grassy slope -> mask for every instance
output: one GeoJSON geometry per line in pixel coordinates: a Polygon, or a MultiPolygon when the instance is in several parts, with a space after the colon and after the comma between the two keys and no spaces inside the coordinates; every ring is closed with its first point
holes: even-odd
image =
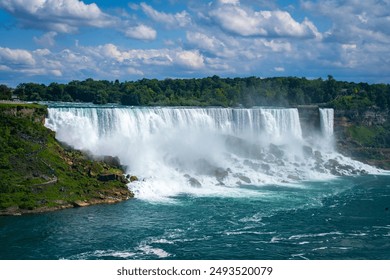
{"type": "Polygon", "coordinates": [[[133,195],[127,189],[122,171],[103,162],[97,161],[92,161],[80,152],[64,148],[54,139],[54,133],[44,127],[43,122],[47,111],[44,106],[29,104],[0,104],[0,214],[5,214],[25,212],[36,212],[80,205],[121,201],[133,195]],[[105,174],[117,174],[116,178],[103,182],[98,177],[105,174]]]}

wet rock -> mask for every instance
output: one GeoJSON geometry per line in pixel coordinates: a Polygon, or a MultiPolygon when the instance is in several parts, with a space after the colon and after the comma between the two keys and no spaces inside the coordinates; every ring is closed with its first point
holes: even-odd
{"type": "Polygon", "coordinates": [[[198,188],[202,187],[201,183],[196,179],[192,177],[190,178],[188,179],[190,180],[188,180],[191,186],[194,187],[198,188]]]}
{"type": "Polygon", "coordinates": [[[303,146],[302,151],[303,149],[303,153],[305,157],[312,157],[313,155],[313,149],[311,147],[307,146],[303,146]]]}
{"type": "Polygon", "coordinates": [[[126,177],[125,175],[120,175],[119,177],[119,181],[126,184],[129,183],[129,182],[126,177]]]}
{"type": "Polygon", "coordinates": [[[284,152],[279,146],[272,144],[270,144],[269,147],[269,152],[275,156],[275,157],[280,159],[281,158],[284,156],[284,152]]]}
{"type": "Polygon", "coordinates": [[[358,169],[357,171],[353,166],[349,165],[344,165],[343,168],[344,168],[351,171],[356,171],[357,173],[358,169]]]}
{"type": "Polygon", "coordinates": [[[314,152],[314,157],[317,163],[322,163],[325,161],[322,159],[322,155],[321,152],[317,151],[314,152]]]}
{"type": "Polygon", "coordinates": [[[248,166],[254,170],[257,171],[259,170],[261,166],[260,165],[260,164],[252,162],[253,161],[246,160],[242,163],[247,166],[248,166]]]}
{"type": "Polygon", "coordinates": [[[104,182],[112,181],[117,180],[117,175],[115,174],[101,174],[98,176],[98,180],[104,182]]]}
{"type": "Polygon", "coordinates": [[[98,180],[103,182],[114,181],[116,180],[121,182],[123,183],[127,183],[127,180],[125,176],[124,175],[110,174],[101,174],[99,175],[98,176],[98,180]]]}
{"type": "Polygon", "coordinates": [[[243,175],[238,175],[238,178],[242,181],[248,184],[252,183],[251,182],[250,178],[247,177],[243,175]]]}
{"type": "Polygon", "coordinates": [[[119,159],[118,157],[108,156],[103,156],[102,161],[109,165],[119,168],[121,168],[121,164],[119,159]]]}
{"type": "Polygon", "coordinates": [[[329,159],[327,163],[328,166],[333,167],[339,167],[340,165],[337,160],[333,159],[329,159]]]}
{"type": "Polygon", "coordinates": [[[138,177],[134,175],[133,175],[128,178],[130,182],[139,181],[138,177]]]}
{"type": "Polygon", "coordinates": [[[267,172],[270,171],[271,168],[269,164],[261,164],[261,169],[267,172]]]}
{"type": "Polygon", "coordinates": [[[300,177],[299,176],[290,174],[290,175],[287,176],[287,178],[295,181],[299,181],[300,179],[300,177]]]}
{"type": "Polygon", "coordinates": [[[192,177],[188,174],[184,174],[184,177],[188,179],[188,181],[192,187],[196,187],[198,188],[202,187],[201,183],[196,179],[192,177]]]}
{"type": "Polygon", "coordinates": [[[88,203],[89,202],[79,200],[77,200],[73,202],[73,206],[76,207],[83,207],[91,205],[88,203]]]}
{"type": "Polygon", "coordinates": [[[317,164],[311,169],[313,170],[320,173],[327,173],[325,169],[322,165],[318,164],[317,164]]]}
{"type": "Polygon", "coordinates": [[[219,181],[223,181],[228,175],[228,171],[223,169],[224,168],[217,168],[214,172],[214,174],[217,180],[219,181]]]}

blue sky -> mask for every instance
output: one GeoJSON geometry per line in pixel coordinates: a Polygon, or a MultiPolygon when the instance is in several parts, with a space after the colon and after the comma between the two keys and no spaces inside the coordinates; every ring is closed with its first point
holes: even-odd
{"type": "Polygon", "coordinates": [[[0,0],[0,82],[13,86],[23,82],[66,82],[88,78],[125,81],[147,78],[185,78],[218,75],[222,77],[237,77],[256,76],[260,77],[293,76],[312,78],[325,77],[329,74],[340,80],[375,83],[390,83],[390,0],[343,0],[303,1],[223,0],[192,0],[188,1],[174,0],[131,1],[121,0],[0,0]]]}

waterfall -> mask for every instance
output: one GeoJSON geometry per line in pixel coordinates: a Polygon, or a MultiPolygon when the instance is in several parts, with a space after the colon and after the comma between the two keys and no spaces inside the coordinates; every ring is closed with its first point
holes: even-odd
{"type": "MultiPolygon", "coordinates": [[[[145,137],[152,134],[163,133],[167,130],[178,129],[185,130],[189,129],[194,130],[200,130],[217,132],[238,136],[246,135],[271,137],[275,141],[280,140],[284,137],[291,137],[299,139],[302,137],[302,133],[297,109],[266,109],[262,108],[254,109],[200,108],[76,108],[64,108],[49,108],[49,118],[47,124],[48,127],[56,131],[61,127],[67,126],[69,130],[80,129],[87,130],[89,134],[93,138],[105,136],[117,133],[127,136],[145,137]]],[[[60,134],[57,136],[61,139],[65,135],[60,134]]],[[[83,145],[84,141],[78,143],[74,143],[83,145]]]]}
{"type": "Polygon", "coordinates": [[[327,138],[329,138],[333,136],[334,118],[334,110],[329,108],[321,108],[319,109],[320,115],[320,122],[322,134],[327,138]]]}
{"type": "MultiPolygon", "coordinates": [[[[238,187],[243,184],[259,186],[269,184],[283,184],[296,183],[302,180],[325,179],[338,175],[357,173],[370,168],[335,153],[333,150],[324,150],[321,145],[312,145],[303,138],[297,109],[254,108],[250,109],[216,108],[120,107],[109,108],[104,107],[50,107],[46,126],[56,132],[56,138],[78,149],[85,150],[97,156],[106,155],[117,156],[126,168],[126,173],[137,176],[141,179],[128,185],[138,197],[145,199],[166,199],[182,194],[227,196],[231,195],[238,196],[247,191],[238,187]]],[[[333,132],[333,109],[321,109],[321,125],[324,135],[331,136],[333,132]]]]}

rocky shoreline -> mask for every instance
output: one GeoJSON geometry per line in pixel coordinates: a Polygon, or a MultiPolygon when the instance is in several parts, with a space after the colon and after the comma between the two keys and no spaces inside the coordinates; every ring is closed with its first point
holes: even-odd
{"type": "Polygon", "coordinates": [[[50,206],[46,206],[33,209],[22,209],[17,206],[12,206],[2,210],[0,210],[0,216],[17,216],[27,214],[36,214],[55,211],[72,208],[85,207],[94,205],[105,204],[114,204],[125,201],[134,197],[127,192],[122,190],[118,190],[118,191],[110,195],[103,196],[100,198],[96,198],[88,200],[77,200],[70,203],[62,200],[56,201],[59,205],[48,207],[50,206]]]}

